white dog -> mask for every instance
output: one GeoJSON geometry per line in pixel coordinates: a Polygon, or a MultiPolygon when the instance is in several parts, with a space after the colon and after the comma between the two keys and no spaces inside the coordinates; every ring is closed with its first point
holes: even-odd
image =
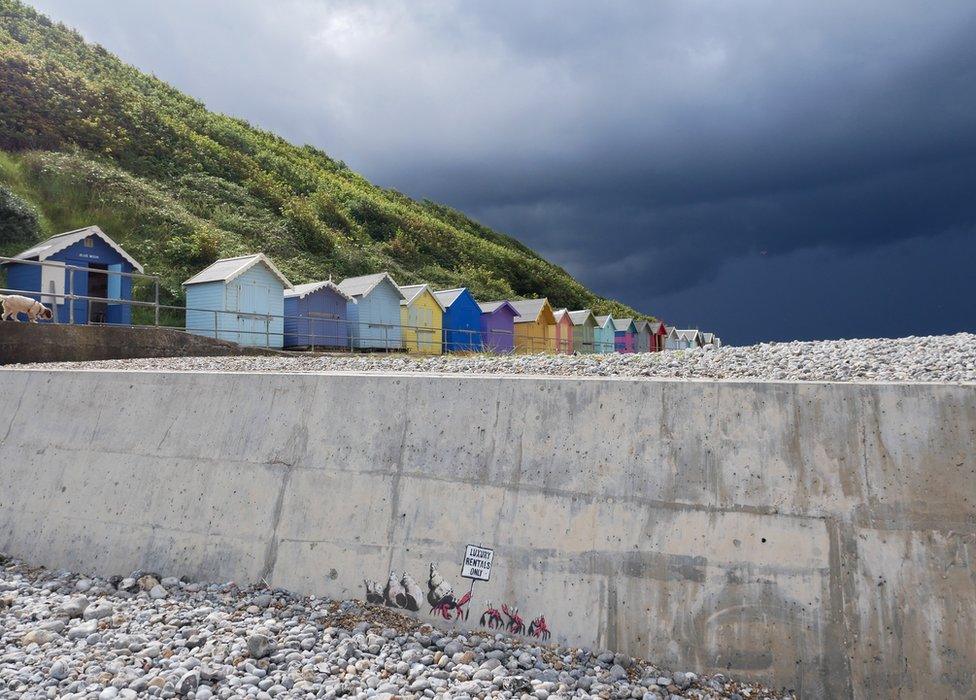
{"type": "Polygon", "coordinates": [[[5,321],[9,319],[18,321],[18,314],[23,313],[27,315],[29,322],[36,323],[38,318],[50,320],[53,316],[52,311],[38,301],[24,296],[16,295],[0,295],[0,303],[2,303],[2,314],[0,314],[0,320],[5,321]]]}

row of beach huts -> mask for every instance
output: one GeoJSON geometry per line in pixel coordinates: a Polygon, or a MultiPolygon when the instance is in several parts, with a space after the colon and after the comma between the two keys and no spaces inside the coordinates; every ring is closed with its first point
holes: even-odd
{"type": "MultiPolygon", "coordinates": [[[[391,350],[436,354],[446,352],[551,353],[633,353],[721,345],[720,339],[711,334],[673,328],[659,321],[594,315],[590,310],[553,309],[546,298],[478,302],[467,288],[436,290],[427,284],[399,285],[386,271],[337,281],[329,280],[293,285],[268,257],[261,253],[218,260],[183,283],[186,294],[186,331],[248,345],[288,348],[391,350]]],[[[132,278],[126,275],[143,272],[142,266],[95,225],[55,236],[15,257],[17,261],[6,264],[8,289],[34,294],[56,308],[59,322],[131,324],[132,278]],[[63,301],[66,287],[69,294],[85,298],[70,313],[63,301]]]]}

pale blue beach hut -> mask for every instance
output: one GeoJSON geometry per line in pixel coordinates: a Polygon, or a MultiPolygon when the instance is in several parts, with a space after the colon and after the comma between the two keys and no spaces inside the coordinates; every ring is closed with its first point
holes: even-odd
{"type": "Polygon", "coordinates": [[[613,317],[610,314],[605,316],[596,316],[597,327],[594,330],[594,341],[597,353],[610,353],[615,352],[615,335],[616,331],[613,317]]]}
{"type": "Polygon", "coordinates": [[[406,298],[387,272],[344,279],[338,286],[340,290],[351,298],[347,306],[347,316],[349,323],[349,336],[351,346],[358,349],[396,350],[402,349],[401,309],[400,302],[406,298]]]}
{"type": "Polygon", "coordinates": [[[186,328],[188,332],[231,341],[242,345],[281,348],[283,343],[284,290],[293,287],[288,280],[265,255],[259,254],[220,259],[183,283],[186,293],[186,328]]]}

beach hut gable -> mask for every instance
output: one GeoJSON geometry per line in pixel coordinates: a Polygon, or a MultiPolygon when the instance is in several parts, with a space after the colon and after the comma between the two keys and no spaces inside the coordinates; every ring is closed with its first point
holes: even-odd
{"type": "Polygon", "coordinates": [[[182,283],[184,287],[213,282],[220,282],[229,283],[246,274],[256,266],[261,265],[282,284],[283,289],[288,289],[293,286],[268,257],[261,253],[232,258],[220,259],[196,275],[182,283]]]}
{"type": "Polygon", "coordinates": [[[314,282],[297,285],[285,290],[284,294],[285,298],[297,297],[298,298],[305,298],[311,295],[326,289],[341,297],[345,301],[349,302],[352,298],[343,292],[335,283],[329,280],[314,282]]]}
{"type": "Polygon", "coordinates": [[[97,226],[88,226],[54,236],[43,242],[15,256],[18,259],[43,261],[58,257],[57,254],[78,243],[83,242],[86,238],[94,237],[100,240],[131,265],[133,269],[141,273],[145,271],[140,263],[130,256],[126,251],[107,235],[97,226]]]}
{"type": "Polygon", "coordinates": [[[425,294],[430,296],[442,312],[446,309],[438,297],[433,291],[428,284],[412,285],[400,286],[399,289],[405,298],[400,301],[401,306],[411,306],[418,300],[424,298],[425,294]]]}

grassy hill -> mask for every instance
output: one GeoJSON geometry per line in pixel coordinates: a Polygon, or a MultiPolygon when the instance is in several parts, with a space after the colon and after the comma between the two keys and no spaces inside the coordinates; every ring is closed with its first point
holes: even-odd
{"type": "Polygon", "coordinates": [[[441,286],[469,286],[480,299],[546,295],[556,307],[592,308],[601,313],[632,315],[634,310],[594,294],[562,270],[514,239],[482,225],[453,209],[375,186],[337,160],[311,146],[295,146],[244,121],[208,111],[203,104],[124,63],[98,45],[86,43],[79,34],[15,0],[0,0],[0,254],[11,254],[50,234],[96,223],[164,281],[164,301],[182,301],[181,281],[219,257],[259,251],[269,254],[294,283],[387,270],[401,283],[426,281],[441,286]]]}

